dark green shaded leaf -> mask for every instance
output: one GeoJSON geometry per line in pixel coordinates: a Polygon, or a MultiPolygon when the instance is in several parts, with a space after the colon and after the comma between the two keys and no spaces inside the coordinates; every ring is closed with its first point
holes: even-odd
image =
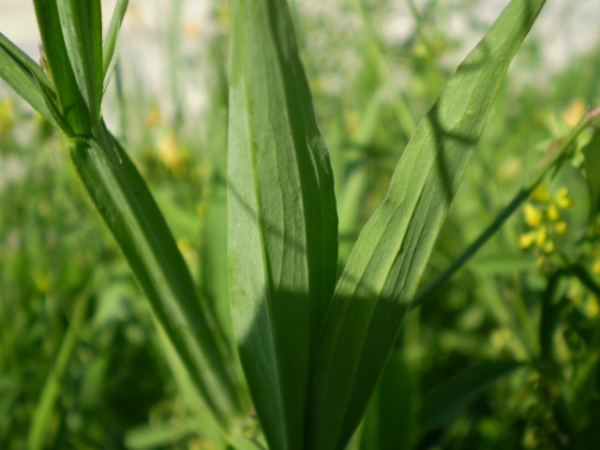
{"type": "Polygon", "coordinates": [[[591,140],[583,149],[583,154],[585,159],[584,165],[590,198],[590,212],[589,210],[590,220],[594,219],[600,210],[600,130],[596,130],[591,140]]]}
{"type": "Polygon", "coordinates": [[[419,416],[419,421],[422,429],[426,431],[445,426],[452,421],[455,416],[489,387],[499,379],[509,374],[516,369],[522,367],[524,363],[516,361],[489,361],[468,369],[435,388],[424,400],[419,416]]]}
{"type": "Polygon", "coordinates": [[[512,59],[545,2],[541,0],[513,0],[483,39],[462,63],[416,131],[401,157],[395,172],[386,198],[362,231],[337,286],[322,332],[315,363],[311,386],[308,432],[308,447],[321,449],[342,449],[358,425],[396,339],[403,319],[414,295],[444,218],[482,131],[496,93],[512,59]]]}
{"type": "Polygon", "coordinates": [[[303,428],[311,351],[315,347],[320,327],[334,288],[337,256],[337,222],[332,173],[327,152],[315,122],[310,91],[299,57],[290,14],[285,0],[233,0],[231,4],[232,24],[232,63],[230,85],[230,114],[228,152],[228,227],[230,286],[233,320],[241,360],[255,406],[269,444],[273,449],[297,449],[303,446],[303,428]]]}
{"type": "Polygon", "coordinates": [[[114,146],[112,150],[102,148],[101,144],[94,141],[74,140],[71,151],[72,160],[85,186],[123,252],[139,284],[149,300],[155,315],[174,346],[207,404],[218,419],[225,426],[240,413],[241,406],[230,356],[209,310],[198,297],[189,272],[167,225],[145,183],[119,143],[104,130],[107,137],[102,143],[110,142],[114,146]],[[115,152],[122,162],[118,163],[106,157],[109,152],[115,152]]]}
{"type": "Polygon", "coordinates": [[[367,450],[375,449],[380,450],[408,450],[412,448],[417,436],[417,413],[418,389],[415,374],[403,360],[401,355],[397,353],[392,353],[379,383],[375,394],[372,399],[362,428],[362,432],[360,450],[367,450]]]}

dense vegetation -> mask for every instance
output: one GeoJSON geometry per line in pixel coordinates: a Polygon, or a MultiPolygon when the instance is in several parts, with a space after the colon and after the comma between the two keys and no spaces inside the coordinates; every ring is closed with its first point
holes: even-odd
{"type": "MultiPolygon", "coordinates": [[[[417,294],[420,304],[409,311],[364,419],[348,449],[411,449],[600,448],[600,325],[600,223],[599,219],[600,135],[595,125],[579,122],[587,110],[600,102],[600,51],[571,60],[570,66],[536,83],[524,82],[520,74],[539,66],[539,42],[526,39],[516,64],[501,84],[484,131],[435,244],[420,285],[422,289],[455,260],[515,198],[515,211],[454,276],[426,296],[417,294]],[[549,172],[535,184],[543,168],[549,172]]],[[[168,338],[131,273],[123,254],[95,209],[67,153],[70,140],[6,89],[0,100],[0,430],[0,449],[46,448],[201,449],[266,445],[261,426],[244,385],[240,397],[244,414],[232,427],[238,438],[223,438],[207,408],[168,338]]],[[[303,12],[293,1],[291,10],[319,126],[329,152],[335,183],[339,225],[338,278],[362,229],[384,198],[397,163],[419,121],[431,107],[459,62],[446,63],[458,43],[442,31],[443,7],[434,2],[424,9],[413,8],[414,34],[399,44],[383,40],[374,24],[389,11],[391,2],[348,2],[343,13],[354,20],[352,31],[303,12]]],[[[141,78],[120,76],[132,68],[124,62],[117,63],[116,80],[124,85],[108,90],[115,132],[149,185],[193,277],[202,307],[212,311],[228,352],[235,348],[228,301],[227,258],[227,162],[230,10],[218,2],[210,43],[192,65],[205,65],[209,104],[200,119],[181,106],[186,93],[170,89],[175,114],[165,116],[141,78]]],[[[164,43],[170,53],[179,55],[177,38],[164,43]]],[[[232,378],[241,379],[241,368],[235,361],[232,378]]]]}

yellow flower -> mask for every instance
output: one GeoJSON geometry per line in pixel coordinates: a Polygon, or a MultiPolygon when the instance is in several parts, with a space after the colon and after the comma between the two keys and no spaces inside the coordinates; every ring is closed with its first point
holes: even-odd
{"type": "Polygon", "coordinates": [[[566,222],[564,221],[560,221],[556,223],[555,222],[554,227],[555,231],[559,234],[563,234],[566,232],[567,226],[566,222]]]}
{"type": "Polygon", "coordinates": [[[568,188],[564,187],[559,190],[555,196],[555,200],[557,205],[562,208],[568,208],[572,206],[574,202],[573,201],[573,200],[568,197],[568,188]]]}
{"type": "Polygon", "coordinates": [[[546,240],[547,236],[547,231],[545,226],[542,226],[537,232],[536,240],[535,241],[537,246],[540,247],[543,245],[546,240]]]}
{"type": "Polygon", "coordinates": [[[543,216],[542,212],[540,211],[530,203],[525,203],[524,208],[525,222],[531,227],[536,227],[540,225],[542,220],[543,216]]]}
{"type": "Polygon", "coordinates": [[[520,247],[524,249],[530,247],[535,240],[537,235],[537,231],[531,231],[520,236],[519,243],[520,247]]]}
{"type": "Polygon", "coordinates": [[[595,296],[593,295],[589,295],[586,302],[584,303],[583,308],[583,312],[587,318],[593,318],[597,316],[600,311],[600,306],[599,308],[598,302],[595,296]]]}
{"type": "Polygon", "coordinates": [[[548,218],[552,221],[554,221],[558,220],[560,216],[558,210],[554,204],[550,204],[547,209],[547,214],[548,218]]]}
{"type": "Polygon", "coordinates": [[[584,114],[585,112],[585,104],[582,98],[576,98],[563,110],[561,114],[564,120],[567,124],[574,127],[584,114]]]}
{"type": "Polygon", "coordinates": [[[545,202],[549,200],[549,195],[544,185],[540,184],[535,189],[531,194],[530,197],[532,200],[540,202],[545,202]]]}
{"type": "Polygon", "coordinates": [[[593,263],[591,271],[597,274],[600,274],[600,259],[598,260],[596,260],[594,264],[593,263]]]}
{"type": "Polygon", "coordinates": [[[554,244],[552,240],[548,240],[544,245],[543,249],[545,253],[550,253],[554,251],[554,244]]]}

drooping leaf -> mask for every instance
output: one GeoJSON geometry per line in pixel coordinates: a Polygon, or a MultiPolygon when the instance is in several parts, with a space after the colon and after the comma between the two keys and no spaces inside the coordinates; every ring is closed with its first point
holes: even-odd
{"type": "Polygon", "coordinates": [[[48,89],[52,89],[50,81],[40,66],[32,60],[0,32],[0,78],[4,79],[18,94],[48,121],[56,125],[53,117],[47,106],[41,91],[41,87],[37,85],[36,76],[40,83],[44,83],[48,89]]]}
{"type": "Polygon", "coordinates": [[[484,126],[495,95],[513,57],[545,2],[541,0],[513,0],[497,20],[483,39],[460,65],[432,108],[421,122],[399,161],[385,199],[363,230],[337,286],[322,331],[312,377],[307,429],[309,448],[341,449],[353,433],[362,416],[398,334],[401,324],[415,292],[446,213],[484,126]]]}
{"type": "Polygon", "coordinates": [[[79,139],[72,142],[71,156],[80,178],[123,252],[140,286],[149,300],[152,310],[183,362],[190,376],[207,405],[220,423],[226,428],[241,412],[240,398],[230,356],[210,311],[198,297],[189,271],[165,221],[141,176],[119,143],[105,131],[115,149],[109,150],[100,148],[105,142],[79,139]],[[114,152],[119,155],[121,162],[115,162],[103,153],[114,152]]]}
{"type": "Polygon", "coordinates": [[[103,91],[105,90],[109,82],[115,67],[117,60],[117,54],[119,39],[119,33],[122,22],[127,9],[128,3],[129,0],[118,0],[113,13],[104,42],[103,49],[103,91]]]}
{"type": "Polygon", "coordinates": [[[592,221],[600,210],[600,130],[596,130],[590,142],[583,148],[584,164],[590,199],[590,212],[589,210],[590,221],[592,221]]]}
{"type": "Polygon", "coordinates": [[[419,420],[422,430],[427,431],[444,426],[451,422],[457,414],[499,379],[509,374],[518,368],[523,367],[524,363],[516,361],[489,361],[465,370],[437,387],[425,398],[419,414],[419,420]]]}
{"type": "Polygon", "coordinates": [[[228,230],[230,290],[233,320],[240,357],[258,415],[270,446],[275,449],[302,449],[304,419],[311,350],[316,344],[318,333],[334,288],[337,252],[337,222],[332,173],[325,145],[316,126],[308,84],[298,54],[290,13],[286,0],[232,0],[232,61],[230,85],[230,114],[228,148],[228,230]]]}
{"type": "Polygon", "coordinates": [[[75,134],[86,136],[91,132],[91,122],[90,111],[80,91],[68,56],[57,7],[56,0],[34,0],[36,15],[42,42],[43,57],[46,61],[56,92],[61,109],[61,114],[75,134]]]}
{"type": "Polygon", "coordinates": [[[100,0],[56,0],[67,53],[72,68],[80,91],[90,112],[91,118],[94,125],[98,123],[100,115],[100,107],[103,91],[103,80],[102,25],[101,5],[100,0]]]}

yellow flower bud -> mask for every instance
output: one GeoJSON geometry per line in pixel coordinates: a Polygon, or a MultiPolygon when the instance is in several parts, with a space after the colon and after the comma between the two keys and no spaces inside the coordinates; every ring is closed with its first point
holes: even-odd
{"type": "Polygon", "coordinates": [[[541,226],[537,234],[535,242],[538,247],[542,246],[546,240],[547,236],[547,231],[545,226],[541,226]]]}
{"type": "Polygon", "coordinates": [[[536,208],[530,203],[526,203],[524,206],[524,210],[525,222],[531,227],[535,227],[539,226],[542,220],[543,216],[542,212],[536,208]]]}
{"type": "Polygon", "coordinates": [[[546,212],[548,217],[551,221],[555,221],[559,219],[560,216],[555,204],[551,203],[548,207],[546,212]]]}
{"type": "Polygon", "coordinates": [[[567,208],[573,205],[573,200],[568,197],[568,188],[564,187],[557,192],[555,199],[556,203],[559,207],[563,208],[567,208]]]}
{"type": "Polygon", "coordinates": [[[541,202],[545,202],[549,200],[549,195],[545,187],[546,186],[539,184],[534,190],[531,194],[530,197],[532,200],[541,202]]]}
{"type": "Polygon", "coordinates": [[[566,232],[567,226],[566,222],[564,221],[560,221],[556,223],[555,222],[554,227],[555,231],[559,234],[563,234],[566,232]]]}

